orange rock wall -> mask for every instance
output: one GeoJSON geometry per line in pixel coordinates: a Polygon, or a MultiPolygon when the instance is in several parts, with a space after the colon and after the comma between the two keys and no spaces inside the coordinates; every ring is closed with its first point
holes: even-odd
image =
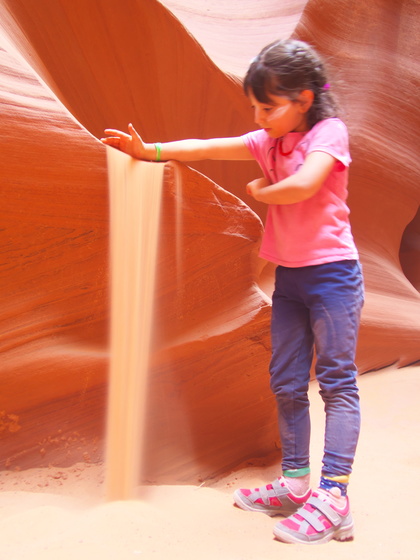
{"type": "Polygon", "coordinates": [[[375,1],[364,7],[348,1],[309,2],[296,30],[298,36],[319,46],[328,58],[337,75],[337,88],[350,133],[353,162],[350,175],[350,192],[351,220],[364,267],[367,293],[358,354],[358,366],[364,371],[393,363],[403,366],[418,360],[419,336],[419,273],[420,251],[418,222],[420,197],[417,136],[420,124],[420,114],[417,108],[415,83],[420,73],[420,65],[417,58],[416,33],[419,16],[417,0],[396,1],[375,1]],[[401,258],[402,252],[410,256],[401,258]]]}
{"type": "MultiPolygon", "coordinates": [[[[290,2],[288,11],[267,0],[258,3],[257,15],[248,22],[237,1],[229,4],[229,19],[217,1],[192,3],[125,0],[123,8],[114,2],[71,0],[0,0],[1,207],[0,236],[0,385],[0,464],[20,468],[54,463],[62,465],[101,459],[106,402],[108,293],[108,200],[105,149],[96,139],[107,125],[124,129],[131,120],[148,141],[241,134],[255,127],[235,73],[247,66],[251,46],[255,53],[274,36],[264,25],[264,7],[278,19],[280,32],[287,36],[301,16],[294,35],[314,43],[328,58],[338,77],[336,87],[350,131],[353,160],[350,183],[352,221],[366,276],[367,295],[357,359],[361,372],[395,363],[402,366],[420,359],[419,181],[417,135],[419,128],[416,81],[420,71],[417,56],[418,3],[414,0],[374,1],[364,6],[349,0],[290,2]],[[230,25],[235,40],[235,17],[249,37],[248,46],[225,57],[213,31],[219,22],[227,45],[230,25]],[[164,4],[182,19],[181,24],[164,4]]],[[[265,209],[244,197],[243,184],[260,173],[255,164],[204,162],[196,168],[210,178],[177,163],[166,164],[156,306],[156,333],[152,360],[146,447],[146,475],[149,480],[190,481],[218,472],[248,456],[272,450],[277,439],[274,405],[268,387],[270,301],[257,286],[261,265],[256,257],[265,209]]],[[[248,0],[241,8],[252,9],[248,0]]]]}

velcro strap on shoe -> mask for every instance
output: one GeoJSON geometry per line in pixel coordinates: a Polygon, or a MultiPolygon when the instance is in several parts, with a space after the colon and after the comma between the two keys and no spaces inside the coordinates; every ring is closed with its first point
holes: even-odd
{"type": "Polygon", "coordinates": [[[261,487],[257,490],[259,490],[259,496],[265,506],[270,504],[270,497],[269,490],[265,487],[261,487]]]}
{"type": "Polygon", "coordinates": [[[282,503],[280,499],[283,499],[285,494],[287,494],[287,490],[281,484],[277,478],[271,483],[272,489],[268,490],[268,487],[260,487],[258,490],[259,496],[265,505],[270,505],[270,498],[275,497],[282,503]]]}
{"type": "Polygon", "coordinates": [[[276,479],[270,484],[272,484],[275,495],[279,498],[284,496],[284,495],[288,493],[288,490],[283,487],[278,479],[276,479]]]}
{"type": "Polygon", "coordinates": [[[306,508],[302,508],[298,510],[298,515],[300,516],[308,522],[317,532],[321,532],[325,530],[325,526],[324,525],[318,518],[315,512],[311,512],[305,509],[306,508]]]}
{"type": "MultiPolygon", "coordinates": [[[[327,503],[321,500],[315,496],[311,496],[307,503],[319,511],[335,526],[339,526],[342,520],[341,516],[327,503]]],[[[314,527],[316,529],[315,524],[314,527]]]]}

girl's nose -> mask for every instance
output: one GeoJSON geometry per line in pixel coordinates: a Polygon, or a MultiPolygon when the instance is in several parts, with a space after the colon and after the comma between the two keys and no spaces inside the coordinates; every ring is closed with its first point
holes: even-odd
{"type": "Polygon", "coordinates": [[[258,125],[260,125],[262,121],[262,112],[260,109],[256,108],[254,111],[254,122],[258,125]]]}

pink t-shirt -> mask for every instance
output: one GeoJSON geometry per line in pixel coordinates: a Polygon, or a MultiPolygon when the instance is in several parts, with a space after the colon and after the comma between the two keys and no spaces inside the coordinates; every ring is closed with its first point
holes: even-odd
{"type": "Polygon", "coordinates": [[[260,165],[265,176],[271,183],[275,183],[295,173],[303,163],[306,156],[313,151],[321,151],[332,155],[337,161],[332,171],[316,194],[302,202],[280,205],[269,205],[260,255],[264,259],[286,267],[300,267],[344,260],[358,259],[358,252],[355,246],[349,221],[349,211],[346,201],[347,197],[348,167],[351,161],[348,144],[348,135],[346,127],[342,121],[336,118],[330,118],[319,122],[309,131],[304,133],[294,132],[287,134],[283,139],[281,147],[284,156],[280,151],[281,139],[273,139],[263,130],[253,131],[243,136],[244,142],[260,165]]]}

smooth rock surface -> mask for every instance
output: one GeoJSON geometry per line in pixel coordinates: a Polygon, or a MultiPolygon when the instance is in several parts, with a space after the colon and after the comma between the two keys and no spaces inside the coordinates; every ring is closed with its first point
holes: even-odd
{"type": "MultiPolygon", "coordinates": [[[[188,3],[125,0],[124,6],[108,1],[40,0],[34,4],[21,0],[0,0],[1,208],[0,235],[1,467],[22,468],[101,460],[103,447],[108,357],[108,198],[105,148],[97,141],[105,127],[125,128],[131,120],[148,141],[241,134],[255,127],[235,70],[248,66],[248,51],[213,62],[217,49],[214,23],[223,18],[224,41],[229,41],[229,24],[235,41],[235,13],[231,21],[216,3],[194,2],[194,9],[201,25],[195,38],[168,8],[181,17],[188,3]]],[[[177,163],[166,164],[156,307],[155,341],[152,360],[145,458],[149,481],[194,482],[250,457],[270,452],[278,445],[273,401],[268,386],[270,301],[259,286],[262,264],[256,259],[265,211],[244,195],[244,183],[260,174],[256,164],[206,162],[193,169],[177,163]]],[[[351,136],[352,156],[350,200],[352,222],[366,277],[366,299],[358,351],[360,373],[394,364],[400,367],[420,360],[420,248],[417,81],[420,69],[417,54],[418,1],[410,0],[362,4],[341,0],[308,1],[305,6],[297,0],[288,4],[293,22],[303,13],[293,34],[312,43],[327,56],[338,80],[332,83],[342,103],[351,136]]],[[[254,29],[248,44],[258,50],[266,42],[264,8],[284,23],[281,33],[286,34],[292,20],[270,0],[261,1],[256,16],[240,25],[254,29]]],[[[264,289],[269,293],[271,268],[264,270],[264,289]]]]}

